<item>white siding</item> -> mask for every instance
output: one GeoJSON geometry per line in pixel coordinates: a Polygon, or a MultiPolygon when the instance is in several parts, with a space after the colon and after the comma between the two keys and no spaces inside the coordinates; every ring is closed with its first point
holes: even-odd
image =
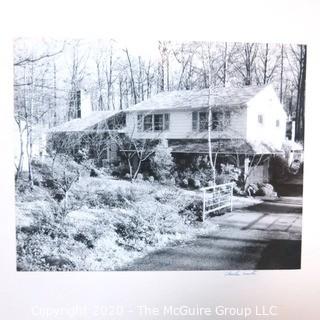
{"type": "MultiPolygon", "coordinates": [[[[207,138],[207,132],[198,132],[192,131],[192,111],[167,111],[163,113],[170,113],[170,127],[168,131],[163,131],[162,133],[154,132],[137,132],[137,112],[131,112],[126,114],[126,131],[128,135],[137,138],[155,138],[159,137],[169,139],[203,139],[207,138]]],[[[245,108],[241,108],[231,112],[231,124],[229,128],[223,131],[212,131],[212,138],[245,138],[247,129],[246,126],[247,112],[245,108]]]]}
{"type": "Polygon", "coordinates": [[[273,88],[268,86],[247,103],[247,140],[250,142],[264,142],[277,148],[280,148],[285,139],[286,121],[286,114],[273,88]],[[259,123],[258,120],[259,115],[262,115],[263,119],[263,124],[259,123]],[[277,119],[281,125],[277,128],[276,124],[277,119]]]}

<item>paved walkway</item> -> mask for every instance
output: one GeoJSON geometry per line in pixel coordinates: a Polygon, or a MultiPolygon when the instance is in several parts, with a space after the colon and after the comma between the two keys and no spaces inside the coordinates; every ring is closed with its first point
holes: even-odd
{"type": "Polygon", "coordinates": [[[135,262],[122,270],[142,270],[146,271],[167,270],[242,270],[265,269],[293,269],[300,268],[302,201],[301,197],[284,197],[276,201],[266,201],[260,204],[213,218],[219,225],[219,230],[205,235],[199,236],[194,240],[181,245],[166,248],[153,252],[135,262]]]}

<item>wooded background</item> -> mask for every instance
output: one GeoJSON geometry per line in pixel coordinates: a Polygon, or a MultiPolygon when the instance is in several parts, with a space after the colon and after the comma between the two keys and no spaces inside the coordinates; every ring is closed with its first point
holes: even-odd
{"type": "Polygon", "coordinates": [[[306,45],[288,44],[208,42],[193,41],[189,42],[163,41],[149,42],[137,49],[111,39],[104,39],[88,41],[83,39],[61,40],[20,38],[15,40],[14,47],[15,120],[21,130],[29,130],[36,125],[51,127],[71,119],[74,115],[72,113],[78,91],[86,92],[91,98],[93,110],[118,110],[125,109],[162,91],[201,89],[209,87],[259,85],[272,83],[277,91],[280,99],[289,115],[296,120],[296,140],[304,142],[304,121],[307,49],[306,45]]]}

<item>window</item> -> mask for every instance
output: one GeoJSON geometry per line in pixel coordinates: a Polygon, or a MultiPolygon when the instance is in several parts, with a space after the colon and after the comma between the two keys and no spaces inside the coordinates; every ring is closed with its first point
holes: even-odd
{"type": "MultiPolygon", "coordinates": [[[[214,111],[212,113],[211,130],[217,130],[217,131],[226,129],[227,127],[231,125],[231,112],[229,111],[224,112],[220,111],[214,111]]],[[[192,112],[192,130],[195,131],[200,131],[200,132],[208,130],[208,112],[192,112]]]]}
{"type": "Polygon", "coordinates": [[[231,125],[231,113],[230,111],[226,111],[224,114],[224,127],[227,127],[231,125]]]}
{"type": "Polygon", "coordinates": [[[138,132],[141,132],[143,128],[143,116],[142,114],[138,114],[137,119],[137,126],[138,132]]]}
{"type": "Polygon", "coordinates": [[[163,131],[164,127],[164,119],[163,114],[155,114],[154,117],[154,131],[163,131]]]}
{"type": "Polygon", "coordinates": [[[153,127],[153,115],[146,115],[144,118],[144,126],[143,130],[146,131],[152,131],[153,127]]]}
{"type": "Polygon", "coordinates": [[[139,114],[137,116],[137,124],[138,132],[145,131],[160,131],[169,130],[170,122],[170,116],[167,112],[166,114],[151,114],[147,115],[139,114]]]}
{"type": "Polygon", "coordinates": [[[208,113],[206,112],[199,112],[199,129],[200,133],[202,131],[208,130],[208,113]]]}
{"type": "Polygon", "coordinates": [[[277,119],[276,122],[276,127],[280,127],[280,120],[277,119]]]}
{"type": "Polygon", "coordinates": [[[212,130],[217,130],[219,127],[219,118],[220,120],[222,116],[221,112],[212,112],[212,130]]]}
{"type": "Polygon", "coordinates": [[[263,124],[263,116],[264,115],[260,114],[258,116],[258,123],[263,124]]]}
{"type": "Polygon", "coordinates": [[[227,112],[213,112],[212,115],[212,130],[217,130],[219,131],[224,130],[229,126],[231,125],[231,112],[229,111],[225,111],[227,112]]]}

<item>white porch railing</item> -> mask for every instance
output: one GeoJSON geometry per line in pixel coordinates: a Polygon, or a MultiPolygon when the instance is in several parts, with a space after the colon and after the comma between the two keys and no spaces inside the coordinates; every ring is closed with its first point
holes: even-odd
{"type": "Polygon", "coordinates": [[[234,182],[229,183],[202,188],[203,194],[203,212],[202,221],[204,221],[207,214],[220,210],[224,208],[230,208],[231,212],[233,208],[233,192],[234,182]]]}

